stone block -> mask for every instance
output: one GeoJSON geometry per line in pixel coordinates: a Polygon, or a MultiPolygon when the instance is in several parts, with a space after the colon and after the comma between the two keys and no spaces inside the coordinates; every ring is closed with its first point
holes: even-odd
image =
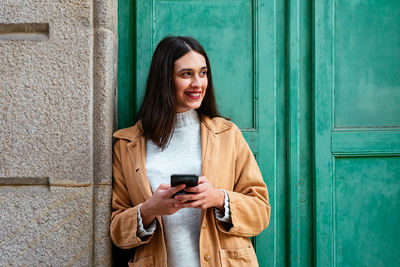
{"type": "Polygon", "coordinates": [[[59,187],[33,186],[0,186],[0,215],[1,219],[0,230],[0,266],[92,266],[93,234],[92,206],[93,194],[92,187],[77,187],[73,188],[59,187]]]}
{"type": "Polygon", "coordinates": [[[112,136],[117,73],[117,0],[70,0],[64,1],[42,0],[1,0],[0,5],[0,32],[4,33],[0,39],[0,230],[0,266],[111,266],[109,231],[112,160],[112,136]]]}
{"type": "Polygon", "coordinates": [[[7,23],[44,23],[49,25],[49,38],[45,40],[0,40],[1,63],[0,68],[0,136],[1,140],[0,177],[49,177],[51,181],[61,180],[84,184],[93,179],[93,52],[92,1],[86,0],[55,1],[51,0],[36,1],[32,0],[3,0],[0,4],[0,22],[7,27],[7,23]]]}
{"type": "Polygon", "coordinates": [[[94,266],[111,266],[111,260],[110,256],[111,252],[111,242],[109,233],[109,229],[111,213],[111,192],[112,188],[111,185],[96,185],[94,188],[94,226],[94,266]]]}
{"type": "Polygon", "coordinates": [[[118,0],[94,0],[94,18],[95,28],[104,28],[116,33],[117,32],[118,24],[117,26],[118,20],[118,0]]]}
{"type": "Polygon", "coordinates": [[[93,113],[94,135],[94,175],[96,183],[103,182],[111,183],[112,167],[112,141],[114,104],[114,100],[116,88],[116,75],[114,66],[117,56],[115,46],[114,34],[110,30],[104,29],[97,29],[95,32],[94,67],[94,108],[93,113]]]}

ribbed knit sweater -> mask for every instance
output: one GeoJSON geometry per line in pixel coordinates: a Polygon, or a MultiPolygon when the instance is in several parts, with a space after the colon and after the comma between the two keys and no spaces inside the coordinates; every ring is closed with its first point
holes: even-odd
{"type": "MultiPolygon", "coordinates": [[[[171,174],[192,174],[201,175],[201,151],[200,120],[196,110],[190,110],[185,112],[176,114],[176,123],[172,137],[168,145],[164,150],[160,150],[151,140],[146,140],[146,172],[153,193],[161,183],[169,184],[171,174]]],[[[180,210],[172,215],[162,216],[167,253],[168,267],[183,266],[200,266],[199,251],[200,221],[200,209],[186,208],[180,210]]],[[[217,219],[224,222],[231,223],[230,209],[229,204],[229,198],[225,190],[223,190],[225,194],[224,207],[224,211],[215,210],[215,215],[217,219]]],[[[155,220],[148,226],[144,229],[139,207],[138,212],[138,236],[143,237],[153,233],[156,227],[155,220]]]]}
{"type": "MultiPolygon", "coordinates": [[[[170,184],[170,178],[171,174],[192,174],[201,175],[201,151],[200,128],[200,121],[197,113],[194,109],[189,111],[176,114],[176,125],[171,139],[166,149],[162,151],[150,140],[146,141],[146,171],[153,193],[161,183],[170,184]]],[[[163,221],[167,253],[168,266],[200,266],[199,257],[200,214],[200,210],[192,208],[180,209],[176,214],[161,217],[163,221]]]]}

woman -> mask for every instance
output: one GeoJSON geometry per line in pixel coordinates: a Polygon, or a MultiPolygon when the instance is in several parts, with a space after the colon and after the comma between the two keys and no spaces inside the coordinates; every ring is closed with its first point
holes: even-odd
{"type": "Polygon", "coordinates": [[[136,247],[136,253],[129,266],[258,266],[256,256],[248,237],[257,235],[268,225],[270,214],[267,189],[252,153],[237,126],[221,117],[217,111],[212,80],[211,69],[207,55],[201,45],[192,38],[179,36],[165,37],[158,45],[152,58],[144,100],[137,117],[137,122],[135,126],[117,131],[114,135],[117,140],[114,147],[112,216],[110,230],[112,240],[116,246],[126,249],[136,247]],[[185,188],[186,185],[170,186],[170,175],[175,173],[192,174],[200,175],[198,186],[185,188]],[[173,195],[182,189],[193,194],[173,195]]]}

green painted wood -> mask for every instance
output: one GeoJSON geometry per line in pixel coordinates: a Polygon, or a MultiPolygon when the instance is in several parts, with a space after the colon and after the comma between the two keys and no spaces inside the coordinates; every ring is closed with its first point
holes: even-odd
{"type": "MultiPolygon", "coordinates": [[[[127,0],[118,0],[118,87],[117,94],[118,98],[117,107],[118,112],[116,125],[117,129],[125,128],[133,125],[136,116],[135,93],[136,86],[135,85],[136,77],[135,66],[136,48],[135,44],[136,34],[134,24],[135,26],[135,1],[127,0]]],[[[113,266],[127,266],[127,262],[131,259],[134,254],[135,249],[124,250],[112,245],[112,262],[113,266]]]]}
{"type": "Polygon", "coordinates": [[[136,89],[135,93],[136,97],[135,99],[136,105],[136,112],[138,112],[142,101],[144,97],[146,81],[148,73],[152,55],[154,51],[154,46],[157,44],[153,44],[153,25],[152,23],[154,19],[153,16],[153,0],[149,0],[145,1],[136,1],[136,21],[135,25],[137,33],[136,36],[136,49],[137,53],[136,64],[136,89]]]}
{"type": "Polygon", "coordinates": [[[333,222],[334,222],[332,205],[333,199],[332,175],[333,171],[331,148],[332,110],[331,97],[333,85],[332,70],[332,50],[333,46],[331,40],[333,33],[332,28],[333,6],[333,2],[329,0],[314,1],[313,46],[313,58],[314,110],[314,123],[313,127],[314,145],[314,241],[314,260],[316,266],[331,267],[336,265],[334,254],[334,249],[333,222]]]}
{"type": "MultiPolygon", "coordinates": [[[[252,28],[254,16],[252,5],[252,1],[245,0],[239,1],[202,1],[187,1],[183,4],[179,1],[147,1],[151,3],[143,6],[152,18],[153,24],[142,28],[142,33],[152,27],[151,40],[147,40],[146,48],[150,46],[153,51],[160,40],[167,35],[188,35],[200,40],[209,55],[215,78],[214,83],[216,88],[232,88],[228,91],[216,90],[216,96],[219,101],[221,113],[230,115],[234,121],[244,129],[251,129],[255,128],[256,119],[254,115],[255,103],[254,98],[257,88],[253,86],[254,81],[255,49],[255,38],[252,33],[252,28]],[[234,34],[238,31],[242,34],[234,34]]],[[[150,64],[148,58],[146,65],[150,64]]],[[[140,93],[139,103],[142,99],[140,93]]],[[[145,77],[147,73],[141,73],[145,77]]]]}
{"type": "Polygon", "coordinates": [[[375,131],[367,130],[362,131],[344,131],[336,132],[336,131],[332,133],[332,152],[336,155],[349,155],[353,154],[372,155],[400,155],[400,131],[392,131],[394,130],[383,131],[379,130],[375,131]]]}
{"type": "Polygon", "coordinates": [[[200,3],[196,1],[186,1],[184,5],[179,1],[155,1],[155,26],[156,30],[154,36],[155,44],[167,34],[175,35],[180,34],[192,36],[200,40],[209,55],[214,76],[215,88],[224,88],[224,90],[216,90],[216,95],[222,114],[228,114],[243,129],[251,129],[257,127],[255,108],[256,103],[255,98],[258,88],[254,85],[256,72],[257,56],[256,44],[257,40],[252,29],[256,31],[257,24],[253,25],[257,16],[257,9],[253,9],[253,1],[243,0],[230,1],[226,0],[204,1],[200,3]]]}
{"type": "Polygon", "coordinates": [[[289,13],[288,44],[288,64],[287,69],[288,79],[288,123],[289,127],[288,132],[288,178],[290,182],[288,196],[290,200],[288,212],[289,254],[289,260],[290,266],[313,266],[312,227],[312,136],[311,96],[312,92],[311,79],[311,19],[311,1],[292,0],[288,2],[289,13]]]}
{"type": "Polygon", "coordinates": [[[242,130],[245,137],[259,162],[262,173],[269,188],[273,212],[270,227],[254,240],[255,247],[261,266],[283,265],[285,258],[285,213],[276,210],[285,208],[284,176],[285,168],[285,159],[283,147],[276,147],[285,143],[284,124],[284,83],[283,76],[284,64],[283,3],[275,4],[267,1],[255,0],[188,1],[155,0],[151,1],[137,1],[136,13],[137,19],[137,32],[136,47],[138,56],[136,62],[136,109],[140,104],[144,95],[145,82],[153,51],[158,41],[167,35],[189,35],[200,41],[208,53],[211,63],[217,100],[222,114],[232,119],[242,130]]]}
{"type": "Polygon", "coordinates": [[[399,150],[400,146],[399,109],[400,85],[398,68],[400,59],[399,26],[400,5],[398,1],[354,1],[325,0],[315,2],[314,17],[314,103],[315,169],[315,262],[317,266],[400,266],[399,242],[400,237],[396,226],[400,220],[399,206],[400,202],[400,164],[399,150]]]}
{"type": "Polygon", "coordinates": [[[400,265],[392,238],[399,239],[384,219],[391,214],[393,220],[399,221],[398,213],[390,214],[386,206],[394,210],[398,202],[398,164],[400,144],[399,109],[399,55],[399,1],[352,1],[334,0],[306,1],[292,0],[288,1],[242,0],[200,1],[154,0],[150,1],[132,1],[137,4],[132,12],[132,2],[126,1],[119,17],[120,44],[119,67],[119,127],[129,126],[137,110],[144,95],[144,86],[152,53],[158,41],[166,34],[192,35],[203,44],[210,55],[218,98],[223,115],[230,117],[242,130],[259,163],[269,189],[272,212],[270,227],[254,240],[260,266],[327,266],[400,265]],[[383,247],[375,251],[372,243],[378,240],[383,247]],[[377,215],[372,218],[363,221],[372,210],[377,215]],[[349,254],[356,249],[363,254],[349,254]],[[376,211],[371,202],[382,208],[376,211]],[[356,232],[364,236],[358,240],[356,232]]]}
{"type": "Polygon", "coordinates": [[[136,115],[135,96],[135,74],[136,76],[135,67],[136,47],[135,45],[136,33],[134,25],[135,23],[135,18],[134,14],[135,10],[134,1],[128,0],[119,0],[118,3],[118,76],[118,129],[128,127],[134,124],[133,123],[136,115]]]}
{"type": "Polygon", "coordinates": [[[335,230],[332,234],[336,236],[335,247],[337,266],[400,266],[400,233],[398,229],[400,221],[400,157],[366,157],[350,158],[335,159],[334,190],[335,230]]]}
{"type": "Polygon", "coordinates": [[[285,66],[285,55],[286,51],[285,38],[286,18],[285,14],[286,6],[284,1],[258,1],[257,36],[259,45],[258,52],[258,82],[259,92],[258,96],[259,102],[258,108],[259,112],[259,155],[258,162],[262,169],[269,191],[270,203],[272,208],[269,228],[258,236],[256,249],[260,266],[287,266],[287,249],[286,243],[287,235],[286,225],[287,217],[286,211],[287,201],[286,156],[286,123],[285,119],[286,111],[286,96],[285,87],[286,83],[285,66]]]}
{"type": "Polygon", "coordinates": [[[400,127],[400,85],[398,81],[400,74],[400,4],[399,0],[375,1],[343,1],[336,1],[335,8],[334,48],[335,80],[334,94],[335,128],[353,127],[400,127]],[[351,24],[351,31],[348,29],[351,24]]]}

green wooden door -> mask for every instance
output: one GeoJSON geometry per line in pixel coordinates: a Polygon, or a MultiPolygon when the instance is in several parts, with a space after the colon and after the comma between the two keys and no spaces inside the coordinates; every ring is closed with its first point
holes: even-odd
{"type": "Polygon", "coordinates": [[[189,35],[199,40],[208,52],[212,66],[217,98],[222,115],[230,118],[241,128],[257,159],[269,190],[272,209],[270,226],[253,241],[261,266],[400,266],[400,198],[400,0],[377,1],[335,0],[302,1],[296,0],[278,1],[256,0],[119,0],[119,43],[118,128],[131,126],[142,99],[146,78],[152,53],[158,41],[166,35],[189,35]]]}
{"type": "Polygon", "coordinates": [[[400,78],[400,0],[369,1],[322,0],[315,2],[314,86],[315,92],[315,163],[316,227],[315,232],[316,266],[400,266],[400,78]]]}
{"type": "MultiPolygon", "coordinates": [[[[272,91],[272,87],[265,85],[273,83],[273,77],[267,78],[270,70],[259,64],[259,60],[266,60],[268,46],[265,35],[260,35],[260,31],[265,25],[265,17],[258,14],[266,9],[259,5],[261,1],[238,0],[200,1],[196,0],[180,1],[152,0],[154,1],[137,1],[136,11],[137,21],[137,98],[137,108],[143,98],[146,78],[152,54],[158,42],[167,35],[186,35],[194,37],[203,45],[209,56],[213,74],[216,96],[221,114],[232,119],[241,129],[255,156],[258,160],[266,182],[270,188],[273,188],[273,178],[267,179],[267,172],[268,164],[273,165],[267,160],[268,156],[268,146],[259,144],[268,144],[269,138],[267,125],[268,89],[272,91]]],[[[264,232],[253,240],[255,248],[261,262],[271,261],[273,246],[271,236],[273,232],[272,226],[269,231],[264,232]],[[260,253],[261,249],[267,253],[260,253]]]]}
{"type": "Polygon", "coordinates": [[[259,164],[269,190],[273,214],[269,228],[252,240],[262,267],[285,261],[283,254],[285,238],[284,229],[278,226],[284,226],[284,213],[276,213],[276,209],[282,209],[286,202],[278,199],[285,195],[277,190],[282,190],[284,161],[284,155],[276,148],[284,143],[284,136],[278,134],[284,123],[283,112],[277,110],[276,100],[283,106],[283,78],[277,76],[283,71],[283,38],[277,34],[283,32],[282,17],[274,16],[274,10],[283,8],[283,3],[276,5],[263,0],[256,1],[246,0],[207,0],[203,1],[195,0],[180,1],[176,0],[150,0],[148,1],[134,1],[134,7],[131,1],[119,1],[121,16],[132,16],[128,13],[134,11],[135,23],[125,23],[129,20],[120,21],[119,29],[125,31],[124,35],[120,32],[120,47],[126,50],[126,45],[132,45],[132,52],[119,57],[125,65],[129,59],[134,62],[133,77],[126,78],[131,70],[120,63],[120,79],[125,83],[120,86],[119,128],[131,125],[134,115],[126,116],[126,112],[132,112],[132,106],[137,113],[144,95],[145,84],[152,54],[158,42],[167,35],[186,35],[194,37],[203,45],[210,59],[213,73],[213,79],[219,110],[223,116],[231,118],[241,129],[259,164]],[[127,89],[134,93],[133,97],[126,93],[127,89]]]}

